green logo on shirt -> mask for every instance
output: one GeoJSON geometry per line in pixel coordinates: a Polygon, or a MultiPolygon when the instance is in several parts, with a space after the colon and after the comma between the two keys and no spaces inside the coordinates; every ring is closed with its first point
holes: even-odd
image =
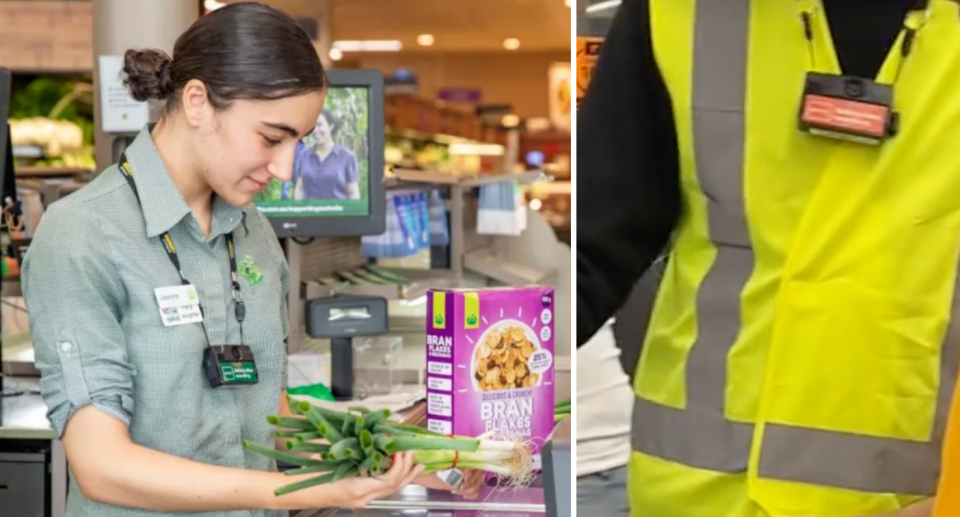
{"type": "Polygon", "coordinates": [[[249,285],[256,285],[262,282],[264,278],[263,273],[250,255],[246,255],[238,262],[238,272],[239,276],[245,279],[249,285]]]}

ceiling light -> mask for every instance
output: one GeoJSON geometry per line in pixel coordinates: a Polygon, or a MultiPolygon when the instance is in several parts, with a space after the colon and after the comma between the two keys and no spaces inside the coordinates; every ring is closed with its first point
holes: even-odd
{"type": "Polygon", "coordinates": [[[519,48],[520,44],[519,40],[515,38],[509,38],[503,41],[503,45],[505,49],[511,50],[515,50],[519,48]]]}
{"type": "Polygon", "coordinates": [[[433,45],[434,41],[434,36],[430,34],[422,34],[417,37],[417,43],[422,46],[429,46],[433,45]]]}
{"type": "Polygon", "coordinates": [[[594,13],[616,8],[621,4],[621,0],[606,0],[604,1],[598,2],[588,6],[585,10],[586,13],[594,13]]]}
{"type": "Polygon", "coordinates": [[[343,53],[340,49],[336,48],[332,48],[329,52],[328,54],[331,60],[338,61],[343,58],[343,53]]]}
{"type": "Polygon", "coordinates": [[[343,52],[387,52],[398,51],[402,49],[402,43],[398,40],[371,40],[351,41],[345,40],[343,41],[334,41],[332,47],[343,52]]]}
{"type": "Polygon", "coordinates": [[[571,0],[564,0],[565,6],[569,8],[571,7],[571,0]]]}

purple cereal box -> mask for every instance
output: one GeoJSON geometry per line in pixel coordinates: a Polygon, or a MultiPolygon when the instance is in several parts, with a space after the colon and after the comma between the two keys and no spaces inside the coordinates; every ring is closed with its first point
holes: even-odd
{"type": "Polygon", "coordinates": [[[548,287],[524,287],[520,288],[503,288],[431,290],[428,294],[427,359],[428,429],[441,433],[474,437],[489,433],[502,438],[519,438],[533,445],[535,470],[541,469],[540,449],[554,427],[554,291],[548,287]]]}

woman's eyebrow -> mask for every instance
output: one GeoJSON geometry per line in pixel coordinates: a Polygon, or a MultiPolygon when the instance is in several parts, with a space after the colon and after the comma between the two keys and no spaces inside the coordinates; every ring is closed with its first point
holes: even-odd
{"type": "Polygon", "coordinates": [[[286,133],[295,138],[299,137],[298,131],[291,127],[285,124],[269,122],[265,121],[260,121],[263,125],[286,133]]]}

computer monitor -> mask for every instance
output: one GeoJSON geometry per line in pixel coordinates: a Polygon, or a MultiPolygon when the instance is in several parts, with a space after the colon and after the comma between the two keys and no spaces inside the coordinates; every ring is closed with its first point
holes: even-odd
{"type": "MultiPolygon", "coordinates": [[[[15,190],[15,183],[13,167],[13,152],[8,122],[11,90],[11,74],[9,70],[0,68],[0,194],[0,206],[7,197],[8,190],[15,190]]],[[[0,337],[0,373],[4,372],[3,348],[2,337],[0,337]]],[[[3,392],[3,376],[0,374],[0,392],[3,392]]],[[[0,335],[2,335],[2,323],[0,323],[0,335]]],[[[0,256],[0,261],[4,257],[0,256]]]]}
{"type": "Polygon", "coordinates": [[[0,161],[0,197],[0,205],[5,204],[7,197],[16,197],[16,189],[14,173],[14,161],[10,128],[8,120],[11,97],[11,86],[12,76],[9,70],[0,68],[0,161]]]}
{"type": "Polygon", "coordinates": [[[324,109],[317,121],[314,132],[301,140],[297,147],[292,181],[287,182],[271,181],[255,199],[256,207],[267,216],[279,237],[345,236],[378,235],[385,231],[384,144],[384,81],[381,73],[369,70],[329,70],[329,86],[324,109]]]}

